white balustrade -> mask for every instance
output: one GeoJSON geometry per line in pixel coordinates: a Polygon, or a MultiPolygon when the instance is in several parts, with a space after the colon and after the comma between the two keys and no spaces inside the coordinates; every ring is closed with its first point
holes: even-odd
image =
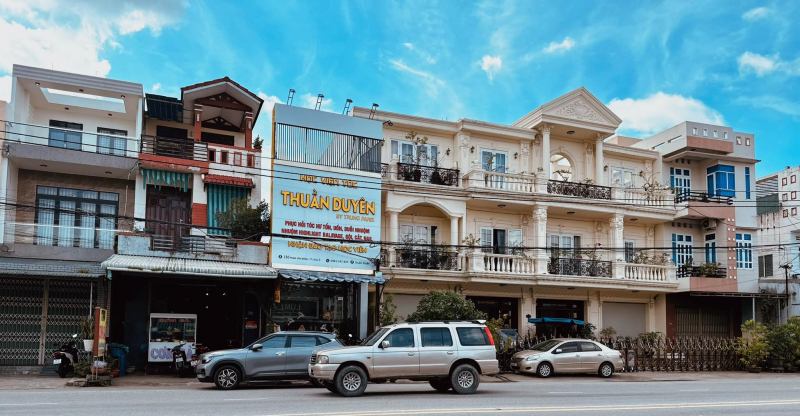
{"type": "Polygon", "coordinates": [[[525,174],[516,174],[474,170],[469,173],[466,178],[466,187],[478,187],[503,191],[531,193],[536,192],[536,176],[525,174]]]}
{"type": "Polygon", "coordinates": [[[528,275],[533,274],[534,270],[532,259],[516,255],[508,255],[488,253],[484,253],[483,258],[484,270],[487,272],[517,274],[528,275]]]}
{"type": "Polygon", "coordinates": [[[675,267],[671,266],[641,264],[625,263],[624,279],[639,281],[660,282],[675,282],[676,278],[675,267]]]}
{"type": "Polygon", "coordinates": [[[614,188],[613,199],[619,202],[641,206],[650,206],[660,208],[674,208],[674,196],[670,190],[657,191],[649,194],[642,189],[638,188],[614,188]]]}

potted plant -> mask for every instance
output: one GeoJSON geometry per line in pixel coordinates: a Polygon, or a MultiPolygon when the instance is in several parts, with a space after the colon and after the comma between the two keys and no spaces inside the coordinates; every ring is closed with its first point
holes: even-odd
{"type": "Polygon", "coordinates": [[[91,318],[85,317],[81,321],[80,334],[83,340],[84,350],[88,352],[93,350],[93,322],[91,318]]]}
{"type": "Polygon", "coordinates": [[[749,372],[760,372],[769,354],[770,349],[767,339],[767,328],[762,324],[752,320],[748,320],[741,326],[742,336],[738,339],[736,350],[740,357],[740,361],[749,372]]]}
{"type": "Polygon", "coordinates": [[[703,263],[699,268],[699,272],[702,277],[717,277],[717,272],[719,265],[718,263],[703,263]]]}

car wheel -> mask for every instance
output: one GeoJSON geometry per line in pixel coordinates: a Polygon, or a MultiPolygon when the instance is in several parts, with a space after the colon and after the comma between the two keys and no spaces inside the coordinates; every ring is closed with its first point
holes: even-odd
{"type": "Polygon", "coordinates": [[[607,378],[611,377],[614,373],[614,366],[607,362],[602,364],[599,368],[598,373],[601,377],[606,378],[607,378]]]}
{"type": "Polygon", "coordinates": [[[438,392],[444,393],[450,390],[452,386],[447,378],[440,378],[438,379],[433,379],[429,380],[430,385],[438,392]]]}
{"type": "Polygon", "coordinates": [[[217,388],[223,390],[231,390],[237,388],[241,381],[241,372],[235,366],[227,365],[218,369],[215,373],[214,378],[214,382],[217,388]]]}
{"type": "Polygon", "coordinates": [[[476,392],[480,381],[480,376],[478,371],[472,365],[466,364],[461,364],[452,371],[450,378],[450,383],[454,391],[459,394],[472,394],[476,392]]]}
{"type": "Polygon", "coordinates": [[[335,379],[335,383],[336,391],[341,395],[347,397],[352,397],[361,395],[365,391],[368,381],[367,375],[362,368],[352,365],[344,368],[337,373],[335,379]]]}
{"type": "Polygon", "coordinates": [[[551,364],[544,362],[546,363],[541,363],[537,368],[537,375],[540,377],[545,378],[550,377],[553,373],[553,369],[551,364]]]}

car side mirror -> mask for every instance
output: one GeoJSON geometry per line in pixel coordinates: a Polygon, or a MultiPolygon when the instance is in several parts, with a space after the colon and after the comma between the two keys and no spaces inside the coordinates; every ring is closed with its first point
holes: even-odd
{"type": "Polygon", "coordinates": [[[385,349],[390,347],[390,342],[387,340],[385,340],[380,343],[380,348],[385,349]]]}
{"type": "Polygon", "coordinates": [[[552,353],[557,354],[558,354],[562,353],[562,349],[559,348],[557,349],[552,353]]]}
{"type": "Polygon", "coordinates": [[[260,351],[263,347],[263,345],[258,343],[250,346],[250,350],[253,351],[260,351]]]}

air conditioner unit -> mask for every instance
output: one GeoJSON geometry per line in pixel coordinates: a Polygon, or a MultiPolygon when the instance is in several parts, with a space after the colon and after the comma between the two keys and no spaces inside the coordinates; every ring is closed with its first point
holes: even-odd
{"type": "Polygon", "coordinates": [[[706,219],[702,221],[702,227],[706,230],[713,230],[717,228],[717,220],[715,219],[706,219]]]}

